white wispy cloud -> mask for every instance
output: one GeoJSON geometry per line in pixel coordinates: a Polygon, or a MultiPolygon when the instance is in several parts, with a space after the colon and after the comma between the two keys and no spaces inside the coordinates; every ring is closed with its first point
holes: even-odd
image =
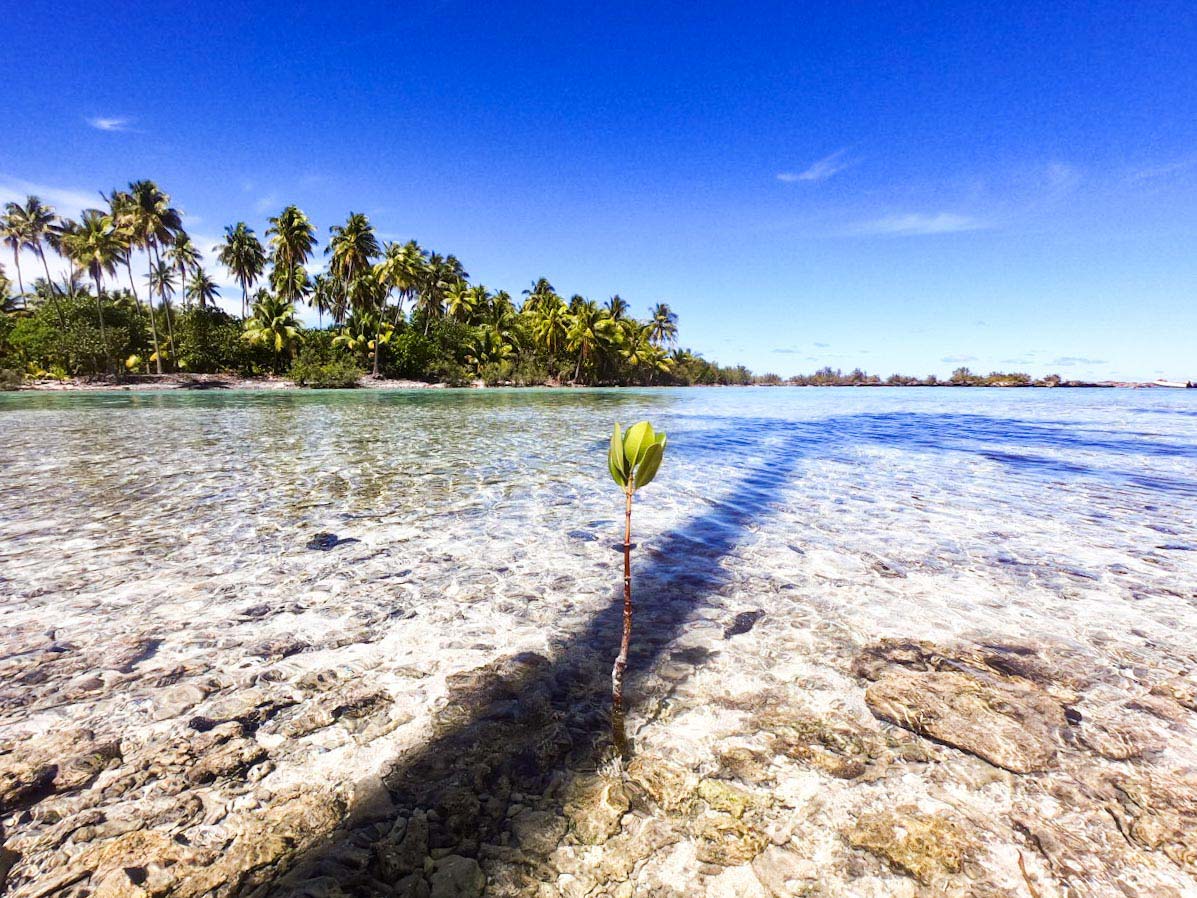
{"type": "Polygon", "coordinates": [[[1185,171],[1197,166],[1197,154],[1188,157],[1159,165],[1142,168],[1130,174],[1129,181],[1134,182],[1145,181],[1163,178],[1185,171]]]}
{"type": "Polygon", "coordinates": [[[0,174],[0,204],[11,202],[23,202],[27,196],[34,195],[53,206],[60,215],[77,216],[82,209],[98,207],[103,203],[98,193],[66,187],[60,187],[36,183],[0,174]]]}
{"type": "Polygon", "coordinates": [[[813,162],[808,168],[801,172],[781,172],[776,175],[777,180],[786,183],[790,183],[803,181],[812,182],[824,181],[856,163],[844,157],[848,149],[844,148],[813,162]]]}
{"type": "MultiPolygon", "coordinates": [[[[9,202],[23,203],[29,195],[36,196],[44,202],[52,206],[60,216],[77,218],[83,209],[102,206],[102,201],[98,194],[77,189],[36,183],[0,174],[0,206],[9,202]]],[[[28,289],[37,278],[44,277],[45,271],[41,258],[29,250],[22,250],[20,254],[20,264],[25,287],[28,289]]],[[[45,256],[45,267],[49,268],[51,278],[58,280],[68,273],[70,265],[55,253],[47,252],[45,256]]],[[[5,252],[2,260],[7,267],[10,280],[17,281],[16,268],[13,264],[11,252],[5,252]]]]}
{"type": "Polygon", "coordinates": [[[941,363],[954,364],[958,364],[977,361],[977,357],[970,355],[949,355],[941,358],[941,363]]]}
{"type": "Polygon", "coordinates": [[[882,235],[905,236],[946,234],[986,229],[987,225],[974,217],[948,212],[940,212],[935,214],[919,213],[895,214],[860,223],[852,229],[852,233],[882,235]]]}
{"type": "Polygon", "coordinates": [[[85,120],[91,127],[101,131],[110,132],[122,132],[132,130],[131,125],[131,119],[124,117],[89,117],[85,120]]]}

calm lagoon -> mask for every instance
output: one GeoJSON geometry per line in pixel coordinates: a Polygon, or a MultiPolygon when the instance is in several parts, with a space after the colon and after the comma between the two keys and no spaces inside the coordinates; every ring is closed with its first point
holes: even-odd
{"type": "MultiPolygon", "coordinates": [[[[54,815],[7,819],[17,896],[86,853],[58,820],[98,807],[111,819],[144,814],[150,829],[245,838],[241,816],[264,813],[300,785],[316,782],[354,804],[361,781],[451,735],[443,721],[463,676],[507,659],[534,657],[554,666],[591,651],[601,673],[616,650],[621,496],[606,474],[605,448],[612,424],[648,418],[670,438],[662,473],[638,496],[635,523],[639,648],[632,714],[639,754],[671,758],[696,774],[736,778],[718,762],[729,744],[769,749],[777,730],[747,698],[769,694],[773,709],[926,743],[940,774],[886,742],[893,765],[911,765],[900,781],[830,777],[794,751],[766,784],[737,777],[801,820],[785,848],[836,882],[856,877],[842,829],[862,814],[903,803],[948,810],[987,829],[994,883],[1015,883],[1013,807],[1048,801],[1048,785],[1010,772],[1002,754],[941,733],[926,741],[880,718],[858,658],[886,638],[968,649],[988,645],[1074,673],[1046,688],[1067,706],[1076,732],[1051,732],[1061,756],[1049,774],[1073,783],[1128,764],[1160,781],[1196,764],[1192,720],[1153,718],[1163,744],[1119,752],[1092,748],[1119,728],[1088,731],[1074,719],[1114,720],[1134,697],[1182,688],[1197,659],[1197,390],[688,388],[668,389],[0,394],[0,752],[115,740],[123,747],[99,785],[149,758],[195,766],[178,741],[210,725],[235,724],[243,762],[202,781],[137,780],[137,796],[89,785],[54,815]],[[189,789],[201,792],[205,811],[155,818],[189,789]],[[730,620],[758,611],[752,631],[724,640],[730,620]],[[823,776],[820,824],[807,779],[823,776]],[[986,786],[972,764],[1000,772],[986,786]]],[[[1128,863],[1149,888],[1197,889],[1186,863],[1117,835],[1097,796],[1092,807],[1050,801],[1094,861],[1095,894],[1107,894],[1128,863]],[[1099,860],[1112,835],[1134,856],[1099,860]]],[[[553,764],[565,769],[602,740],[580,747],[570,703],[549,692],[574,741],[553,764]]],[[[1062,882],[1050,856],[1030,862],[1032,880],[1062,882]]]]}

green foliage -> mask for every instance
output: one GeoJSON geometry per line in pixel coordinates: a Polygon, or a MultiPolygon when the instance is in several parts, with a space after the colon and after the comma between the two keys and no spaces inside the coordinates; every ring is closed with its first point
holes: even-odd
{"type": "Polygon", "coordinates": [[[242,374],[252,373],[259,364],[269,364],[269,359],[242,340],[243,324],[219,308],[205,308],[193,307],[176,314],[174,321],[178,364],[181,369],[196,373],[236,372],[242,374]]]}
{"type": "Polygon", "coordinates": [[[0,237],[10,248],[32,251],[49,279],[48,251],[71,262],[69,280],[52,289],[17,269],[21,299],[7,302],[10,286],[0,286],[0,362],[16,368],[59,369],[75,374],[187,371],[257,373],[299,370],[306,380],[318,368],[347,369],[345,359],[314,352],[295,359],[308,338],[294,311],[300,302],[312,304],[323,325],[327,315],[350,360],[383,376],[464,384],[479,378],[489,384],[632,384],[749,383],[752,377],[746,368],[723,368],[677,347],[677,316],[665,302],[645,308],[649,316],[637,320],[628,303],[616,295],[603,304],[577,294],[566,300],[545,277],[534,282],[522,306],[508,293],[473,282],[457,257],[427,250],[412,239],[402,244],[383,241],[365,215],[351,212],[343,224],[332,226],[322,247],[317,226],[293,204],[271,217],[261,238],[242,221],[226,228],[222,244],[200,248],[184,230],[182,213],[153,181],[141,180],[102,195],[108,206],[83,210],[76,220],[64,219],[35,197],[7,205],[0,219],[0,237]],[[241,318],[222,311],[216,281],[203,270],[208,250],[241,287],[241,318]],[[309,276],[313,258],[329,256],[328,271],[309,276]],[[142,284],[140,297],[114,285],[142,284]]]}
{"type": "Polygon", "coordinates": [[[284,371],[283,356],[293,358],[301,340],[300,330],[293,304],[282,296],[260,290],[256,295],[251,318],[247,320],[241,339],[251,346],[262,349],[271,354],[271,370],[276,374],[284,371]]]}
{"type": "Polygon", "coordinates": [[[5,316],[7,335],[0,345],[5,349],[0,360],[22,369],[31,363],[44,370],[59,367],[75,375],[99,374],[107,370],[105,338],[113,359],[123,359],[131,355],[149,356],[145,321],[135,307],[121,296],[103,295],[102,305],[105,328],[102,333],[99,324],[99,312],[94,297],[81,293],[74,296],[66,295],[40,296],[31,301],[29,310],[18,316],[5,316]]]}
{"type": "Polygon", "coordinates": [[[439,347],[435,340],[425,336],[417,330],[409,327],[393,337],[388,350],[383,357],[383,372],[388,377],[417,380],[427,379],[431,373],[440,353],[439,347]]]}
{"type": "Polygon", "coordinates": [[[315,346],[308,345],[302,349],[290,368],[289,377],[299,385],[317,388],[348,388],[357,386],[358,381],[365,373],[349,356],[342,353],[328,353],[315,346]]]}
{"type": "Polygon", "coordinates": [[[641,421],[628,428],[626,432],[622,432],[619,424],[615,423],[609,446],[608,457],[609,471],[614,481],[622,488],[630,492],[649,484],[659,469],[667,442],[665,433],[655,433],[649,421],[641,421]]]}

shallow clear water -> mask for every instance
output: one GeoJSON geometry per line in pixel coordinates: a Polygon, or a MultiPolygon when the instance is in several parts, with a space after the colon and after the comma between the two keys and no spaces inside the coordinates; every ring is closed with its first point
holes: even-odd
{"type": "MultiPolygon", "coordinates": [[[[73,726],[121,743],[125,770],[187,770],[196,719],[230,720],[276,701],[254,738],[271,760],[218,781],[183,827],[191,844],[224,844],[234,826],[210,808],[256,813],[293,787],[349,786],[422,749],[437,752],[452,675],[530,651],[554,659],[601,656],[600,681],[617,642],[622,497],[605,472],[610,424],[648,417],[671,437],[659,478],[636,498],[638,628],[630,678],[631,732],[645,750],[706,771],[718,744],[754,739],[755,716],[738,712],[771,695],[796,718],[873,722],[852,664],[862,647],[885,637],[998,645],[1029,642],[1063,648],[1101,672],[1078,706],[1085,720],[1126,719],[1129,703],[1197,663],[1197,390],[748,389],[215,393],[0,395],[0,757],[26,744],[57,746],[73,726]],[[303,724],[315,712],[348,705],[357,688],[383,691],[388,701],[368,717],[303,724]],[[725,639],[725,626],[743,611],[765,612],[750,638],[725,639]],[[308,544],[329,531],[341,541],[325,552],[308,544]]],[[[940,766],[912,764],[880,783],[831,780],[787,767],[774,790],[810,825],[799,840],[828,875],[850,877],[839,832],[864,808],[930,802],[998,821],[1035,801],[1040,815],[1060,814],[1051,780],[1030,776],[996,786],[956,755],[940,766]]],[[[176,779],[164,774],[142,790],[91,788],[82,807],[141,819],[178,804],[176,779]]],[[[24,856],[17,878],[30,887],[62,861],[52,836],[59,811],[37,812],[8,844],[24,856]]],[[[1178,717],[1153,751],[1148,773],[1193,770],[1193,740],[1178,717]]],[[[1057,821],[1105,858],[1113,818],[1082,803],[1057,821]]],[[[1140,852],[1128,876],[1150,878],[1143,894],[1192,879],[1140,852]]],[[[1063,782],[1130,769],[1069,748],[1063,782]]],[[[994,837],[1009,882],[1018,882],[1014,833],[994,837]]]]}
{"type": "MultiPolygon", "coordinates": [[[[6,468],[0,491],[0,633],[33,626],[84,627],[90,637],[201,615],[210,622],[255,602],[284,603],[307,593],[346,597],[346,610],[408,606],[490,605],[491,641],[513,637],[498,621],[547,602],[536,617],[609,592],[618,559],[609,549],[620,536],[620,496],[605,472],[604,447],[612,421],[648,418],[671,435],[664,471],[638,498],[635,522],[647,555],[674,573],[688,569],[712,591],[757,605],[785,586],[857,581],[894,599],[881,608],[872,594],[827,593],[851,625],[885,628],[908,614],[954,630],[1001,622],[1068,637],[1155,620],[1158,640],[1186,639],[1168,630],[1193,613],[1197,580],[1197,392],[1104,390],[766,389],[451,391],[287,393],[23,394],[0,397],[0,447],[6,468]],[[320,530],[353,540],[325,553],[305,548],[320,530]],[[907,577],[876,577],[885,566],[907,577]]],[[[296,621],[316,636],[328,620],[296,621]]]]}

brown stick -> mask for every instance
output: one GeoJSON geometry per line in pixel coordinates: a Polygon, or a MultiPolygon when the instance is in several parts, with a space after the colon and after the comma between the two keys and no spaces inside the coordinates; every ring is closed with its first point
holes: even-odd
{"type": "Polygon", "coordinates": [[[1040,894],[1033,883],[1027,869],[1024,857],[1021,851],[1018,854],[1018,866],[1032,898],[1040,898],[1040,894]]]}
{"type": "Polygon", "coordinates": [[[624,593],[623,626],[620,652],[615,662],[612,673],[613,703],[612,721],[613,739],[616,750],[621,757],[627,757],[628,752],[623,701],[623,679],[628,659],[632,625],[631,526],[632,503],[634,487],[630,479],[626,488],[624,555],[624,593]]]}

